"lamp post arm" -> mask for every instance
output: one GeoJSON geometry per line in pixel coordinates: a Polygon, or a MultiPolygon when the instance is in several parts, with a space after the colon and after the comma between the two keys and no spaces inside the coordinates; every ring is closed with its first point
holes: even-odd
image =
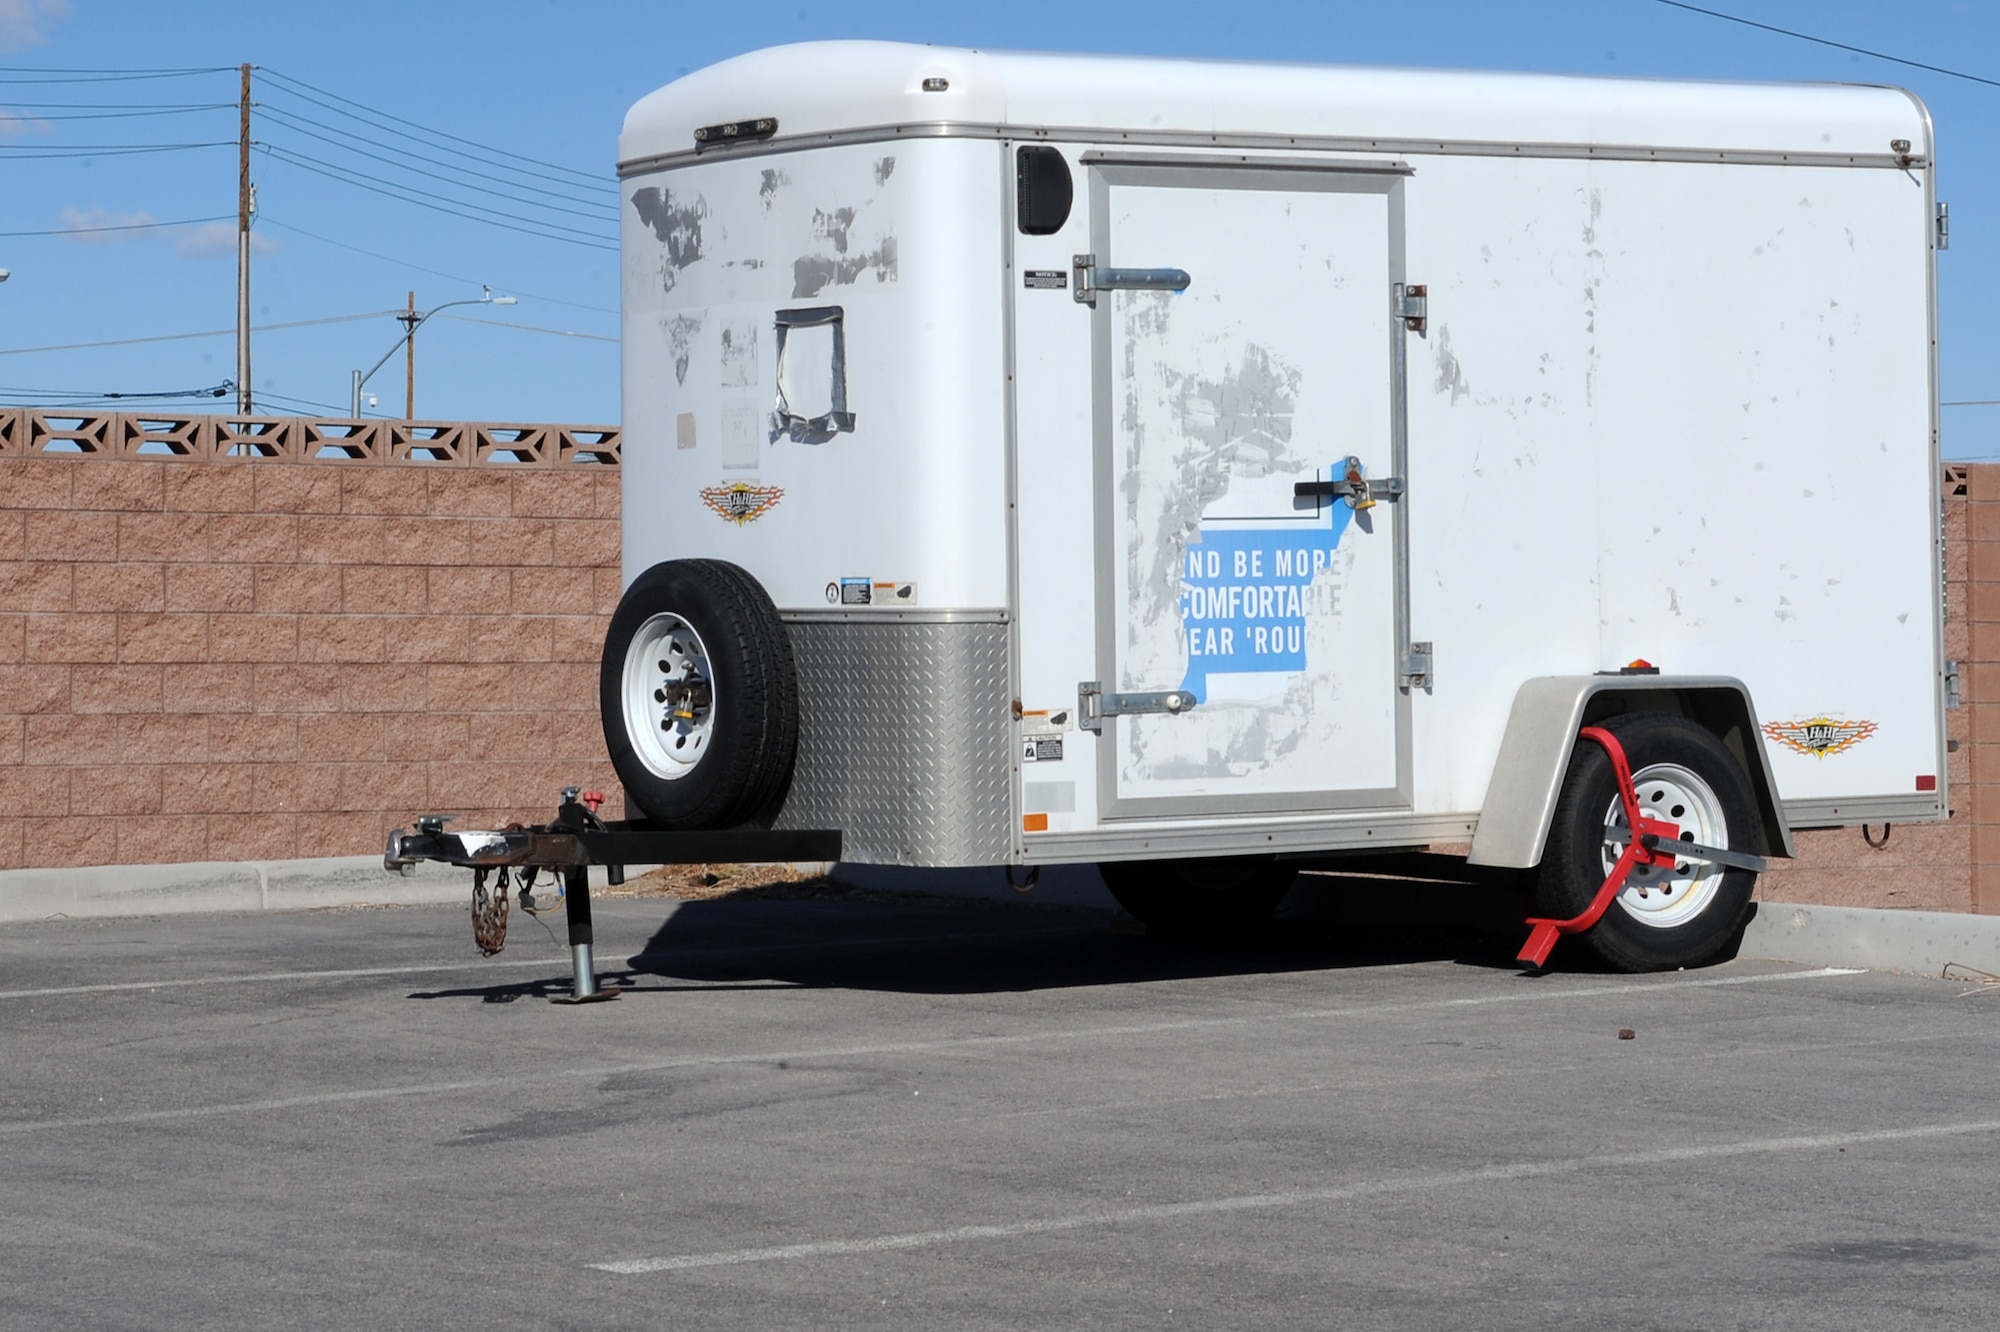
{"type": "Polygon", "coordinates": [[[491,296],[447,302],[421,313],[398,340],[366,373],[357,372],[352,385],[352,414],[357,420],[360,416],[362,391],[367,381],[388,362],[408,342],[430,317],[446,309],[469,304],[497,303],[491,296]]]}

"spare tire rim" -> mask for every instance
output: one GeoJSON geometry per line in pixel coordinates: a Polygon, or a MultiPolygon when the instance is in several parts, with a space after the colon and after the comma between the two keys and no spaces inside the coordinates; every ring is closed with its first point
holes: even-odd
{"type": "MultiPolygon", "coordinates": [[[[1616,903],[1635,921],[1664,930],[1685,924],[1704,913],[1723,885],[1724,866],[1679,858],[1672,867],[1637,866],[1632,870],[1616,903]]],[[[1654,764],[1635,772],[1634,785],[1643,817],[1678,824],[1682,840],[1726,850],[1729,830],[1718,798],[1707,782],[1692,770],[1675,764],[1654,764]]],[[[1622,802],[1614,795],[1605,814],[1602,870],[1608,878],[1631,835],[1622,802]]]]}
{"type": "Polygon", "coordinates": [[[710,657],[702,638],[684,618],[669,612],[653,616],[641,625],[629,644],[623,671],[624,717],[628,739],[638,757],[653,774],[670,781],[690,774],[711,748],[718,702],[710,657]]]}

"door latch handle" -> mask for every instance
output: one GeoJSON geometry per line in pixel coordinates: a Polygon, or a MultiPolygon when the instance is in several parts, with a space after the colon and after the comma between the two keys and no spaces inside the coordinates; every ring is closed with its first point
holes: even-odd
{"type": "Polygon", "coordinates": [[[1072,292],[1074,301],[1095,307],[1096,293],[1105,290],[1161,290],[1177,292],[1185,290],[1191,283],[1191,277],[1186,271],[1174,268],[1117,268],[1097,266],[1094,254],[1074,255],[1072,292]]]}
{"type": "Polygon", "coordinates": [[[1103,693],[1100,682],[1092,681],[1079,684],[1078,726],[1088,731],[1101,733],[1103,717],[1142,714],[1162,714],[1177,715],[1194,710],[1198,702],[1192,691],[1178,690],[1132,693],[1103,693]]]}
{"type": "Polygon", "coordinates": [[[1404,482],[1400,477],[1370,479],[1365,477],[1360,459],[1351,455],[1340,464],[1343,475],[1337,479],[1317,480],[1294,483],[1294,498],[1343,498],[1353,510],[1366,510],[1381,500],[1396,501],[1404,495],[1404,482]]]}

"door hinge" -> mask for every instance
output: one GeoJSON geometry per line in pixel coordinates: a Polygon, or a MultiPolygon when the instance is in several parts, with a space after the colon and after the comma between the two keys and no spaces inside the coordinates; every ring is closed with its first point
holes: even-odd
{"type": "Polygon", "coordinates": [[[1102,718],[1123,715],[1146,714],[1181,714],[1195,709],[1197,701],[1192,691],[1180,690],[1134,693],[1103,693],[1100,681],[1080,682],[1078,689],[1078,723],[1081,728],[1093,732],[1102,733],[1102,718]]]}
{"type": "Polygon", "coordinates": [[[1938,201],[1935,206],[1935,225],[1936,249],[1940,251],[1947,250],[1949,245],[1949,207],[1947,202],[1938,201]]]}
{"type": "Polygon", "coordinates": [[[1403,656],[1399,671],[1399,689],[1421,688],[1428,691],[1434,687],[1433,661],[1433,644],[1429,641],[1411,642],[1408,650],[1403,656]]]}
{"type": "Polygon", "coordinates": [[[1420,334],[1426,334],[1428,321],[1427,302],[1427,287],[1423,285],[1410,285],[1396,284],[1394,298],[1395,315],[1403,321],[1406,330],[1420,334]]]}
{"type": "Polygon", "coordinates": [[[1177,292],[1185,290],[1191,283],[1191,276],[1183,270],[1172,268],[1154,268],[1150,269],[1098,267],[1094,254],[1080,254],[1073,257],[1072,295],[1075,302],[1095,307],[1096,293],[1105,290],[1159,290],[1177,292]]]}
{"type": "Polygon", "coordinates": [[[1949,660],[1945,663],[1944,678],[1945,706],[1949,709],[1959,708],[1962,704],[1960,663],[1955,660],[1949,660]]]}

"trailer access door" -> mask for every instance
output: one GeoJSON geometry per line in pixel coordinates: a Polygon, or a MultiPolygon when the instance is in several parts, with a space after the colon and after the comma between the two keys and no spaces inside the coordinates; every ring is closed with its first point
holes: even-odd
{"type": "Polygon", "coordinates": [[[1404,667],[1408,500],[1398,495],[1403,447],[1402,185],[1409,168],[1394,164],[1132,154],[1088,154],[1092,254],[1076,261],[1077,299],[1093,303],[1100,688],[1099,809],[1108,818],[1154,818],[1196,813],[1407,807],[1410,803],[1409,699],[1398,678],[1404,667]],[[1297,494],[1307,482],[1348,493],[1297,494]]]}

